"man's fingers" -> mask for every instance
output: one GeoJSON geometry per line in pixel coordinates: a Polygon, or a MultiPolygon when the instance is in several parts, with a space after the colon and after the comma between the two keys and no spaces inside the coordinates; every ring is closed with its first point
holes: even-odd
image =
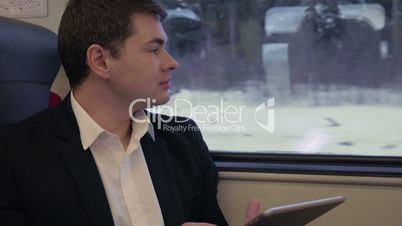
{"type": "Polygon", "coordinates": [[[204,223],[199,223],[191,222],[187,222],[181,225],[182,226],[218,226],[214,224],[204,223]]]}
{"type": "Polygon", "coordinates": [[[250,200],[249,200],[248,204],[246,208],[245,216],[244,220],[244,224],[248,223],[250,221],[256,217],[260,213],[261,205],[259,200],[254,198],[250,200]]]}

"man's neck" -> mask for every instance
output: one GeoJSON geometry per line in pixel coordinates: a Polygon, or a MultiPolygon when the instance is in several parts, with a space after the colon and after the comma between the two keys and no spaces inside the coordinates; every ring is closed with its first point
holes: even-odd
{"type": "Polygon", "coordinates": [[[94,89],[94,87],[85,86],[85,83],[82,86],[73,90],[74,97],[80,105],[88,114],[95,121],[105,130],[118,136],[124,148],[126,150],[130,140],[131,134],[131,119],[128,113],[128,105],[127,107],[118,100],[115,100],[113,95],[109,95],[108,91],[99,89],[94,89]],[[104,94],[99,98],[99,93],[104,94]]]}

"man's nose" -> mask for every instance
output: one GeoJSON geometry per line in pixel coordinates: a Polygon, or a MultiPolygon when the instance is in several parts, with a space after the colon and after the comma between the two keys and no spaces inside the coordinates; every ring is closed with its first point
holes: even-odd
{"type": "Polygon", "coordinates": [[[178,62],[167,52],[166,51],[167,58],[165,62],[164,69],[163,67],[164,71],[169,71],[177,69],[179,66],[178,62]]]}

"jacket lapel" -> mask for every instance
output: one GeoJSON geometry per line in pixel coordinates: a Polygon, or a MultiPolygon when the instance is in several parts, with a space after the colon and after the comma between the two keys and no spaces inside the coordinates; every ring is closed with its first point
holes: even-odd
{"type": "Polygon", "coordinates": [[[107,198],[97,167],[90,150],[84,151],[80,140],[79,129],[74,115],[71,106],[69,95],[63,100],[63,104],[57,108],[53,118],[55,132],[59,137],[56,145],[61,148],[62,156],[76,184],[85,210],[92,225],[95,226],[113,226],[114,224],[107,198]]]}
{"type": "Polygon", "coordinates": [[[184,215],[182,210],[178,193],[175,184],[173,169],[170,163],[166,144],[164,140],[157,138],[156,137],[154,142],[148,132],[141,140],[141,144],[147,164],[162,213],[165,224],[165,226],[174,226],[181,225],[184,221],[184,215]]]}

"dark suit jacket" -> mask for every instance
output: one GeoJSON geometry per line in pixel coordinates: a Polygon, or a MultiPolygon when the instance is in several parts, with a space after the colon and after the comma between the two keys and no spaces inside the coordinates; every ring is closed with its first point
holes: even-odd
{"type": "MultiPolygon", "coordinates": [[[[0,134],[0,225],[49,226],[110,226],[114,225],[106,194],[96,164],[90,151],[84,151],[80,139],[78,126],[70,104],[70,97],[66,99],[58,108],[42,112],[19,124],[2,128],[0,134]]],[[[155,142],[148,133],[141,139],[141,143],[166,226],[177,226],[187,221],[200,221],[223,225],[227,224],[219,208],[216,197],[218,179],[216,169],[200,132],[169,132],[158,129],[154,124],[155,136],[155,142]]],[[[197,126],[191,121],[179,123],[183,126],[197,126]]],[[[177,127],[178,123],[170,122],[165,125],[177,127]]]]}

